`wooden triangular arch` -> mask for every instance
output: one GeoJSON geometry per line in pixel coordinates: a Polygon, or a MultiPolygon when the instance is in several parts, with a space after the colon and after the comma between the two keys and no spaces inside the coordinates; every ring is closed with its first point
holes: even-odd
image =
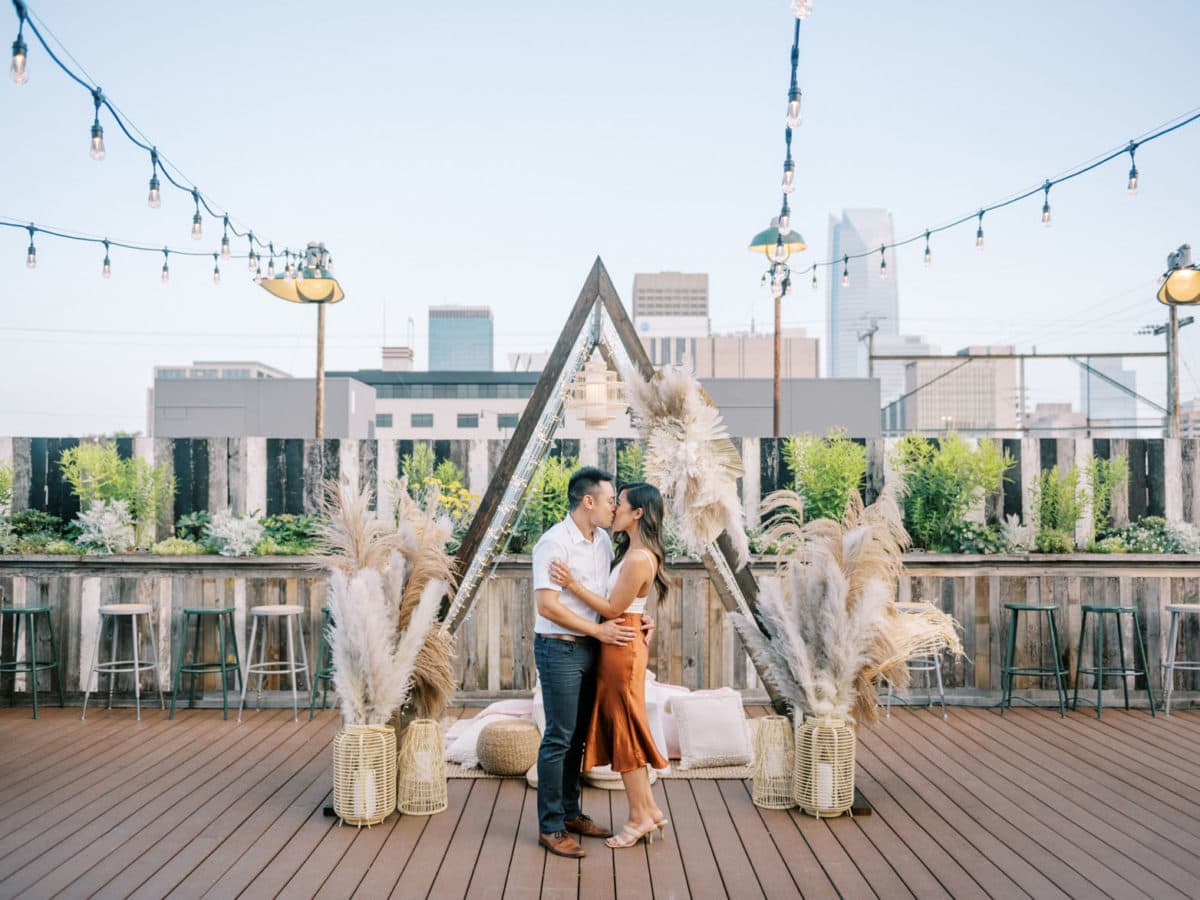
{"type": "MultiPolygon", "coordinates": [[[[453,598],[447,597],[441,610],[442,628],[452,634],[465,618],[501,544],[505,532],[517,512],[527,482],[546,451],[561,410],[565,388],[594,349],[599,349],[610,367],[618,368],[599,328],[599,309],[605,311],[628,358],[646,380],[656,374],[601,260],[597,257],[559,336],[513,434],[504,451],[455,558],[460,582],[453,598]],[[585,341],[580,341],[594,313],[596,323],[585,341]]],[[[742,611],[756,616],[757,585],[748,565],[737,571],[735,550],[725,532],[701,556],[726,612],[742,611]]],[[[774,700],[778,697],[760,669],[758,674],[774,700]]]]}

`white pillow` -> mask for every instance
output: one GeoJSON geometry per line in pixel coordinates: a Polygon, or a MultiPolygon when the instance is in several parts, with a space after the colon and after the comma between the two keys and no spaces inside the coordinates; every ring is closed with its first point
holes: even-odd
{"type": "Polygon", "coordinates": [[[671,697],[670,703],[679,731],[681,755],[680,769],[751,765],[753,757],[752,743],[740,693],[730,688],[700,691],[671,697]]]}
{"type": "Polygon", "coordinates": [[[497,721],[509,721],[518,717],[503,715],[476,715],[473,719],[457,721],[447,732],[445,756],[448,761],[459,764],[465,768],[474,768],[478,766],[477,745],[479,734],[487,725],[497,721]]]}
{"type": "Polygon", "coordinates": [[[648,723],[655,743],[661,755],[666,759],[679,759],[681,754],[679,744],[678,733],[673,714],[670,710],[670,699],[675,696],[689,693],[687,687],[658,683],[652,672],[646,671],[645,697],[648,723]]]}
{"type": "MultiPolygon", "coordinates": [[[[584,780],[593,787],[605,790],[624,790],[624,784],[620,774],[613,771],[610,765],[595,767],[584,772],[584,780]]],[[[656,783],[658,776],[656,770],[648,766],[650,784],[656,783]]]]}

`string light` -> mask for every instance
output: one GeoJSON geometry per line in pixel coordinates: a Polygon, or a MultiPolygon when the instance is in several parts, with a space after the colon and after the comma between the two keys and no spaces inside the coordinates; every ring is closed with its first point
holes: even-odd
{"type": "Polygon", "coordinates": [[[94,120],[91,130],[90,155],[93,160],[101,161],[106,157],[106,152],[103,137],[103,129],[99,122],[99,111],[103,98],[101,90],[97,87],[93,92],[95,110],[94,115],[94,120]]]}
{"type": "Polygon", "coordinates": [[[779,218],[778,229],[781,234],[786,233],[790,230],[790,210],[786,195],[785,193],[779,218]]]}
{"type": "Polygon", "coordinates": [[[151,150],[152,174],[149,184],[148,204],[151,209],[158,209],[161,205],[161,200],[160,183],[157,176],[158,166],[158,157],[156,148],[151,150]]]}
{"type": "Polygon", "coordinates": [[[107,237],[103,242],[105,250],[105,253],[102,265],[102,277],[108,280],[111,276],[111,264],[109,254],[109,249],[110,245],[107,237]]]}
{"type": "Polygon", "coordinates": [[[844,266],[842,277],[842,286],[845,287],[849,286],[848,254],[843,258],[844,266]]]}
{"type": "Polygon", "coordinates": [[[784,171],[782,181],[782,190],[786,193],[792,193],[794,190],[794,184],[795,164],[789,152],[784,164],[784,171]]]}
{"type": "Polygon", "coordinates": [[[164,259],[161,271],[161,280],[163,284],[169,283],[169,267],[168,265],[169,249],[164,247],[162,251],[164,259]]]}
{"type": "Polygon", "coordinates": [[[223,224],[224,231],[221,243],[220,254],[222,259],[228,260],[231,255],[229,235],[229,217],[225,214],[223,224]]]}
{"type": "Polygon", "coordinates": [[[269,243],[268,247],[270,255],[266,278],[274,278],[275,274],[274,258],[275,254],[273,247],[273,243],[269,243]]]}
{"type": "Polygon", "coordinates": [[[982,227],[982,223],[984,214],[984,210],[981,209],[978,214],[978,225],[975,244],[978,251],[982,251],[984,248],[984,232],[982,227]]]}
{"type": "Polygon", "coordinates": [[[814,292],[818,289],[818,283],[816,269],[814,266],[811,282],[811,287],[814,292]]]}
{"type": "Polygon", "coordinates": [[[885,255],[885,245],[881,245],[880,250],[881,259],[880,266],[880,279],[887,279],[887,265],[885,255]]]}
{"type": "Polygon", "coordinates": [[[221,275],[218,261],[219,257],[219,253],[213,253],[214,266],[213,273],[213,283],[219,285],[221,280],[221,275]]]}
{"type": "Polygon", "coordinates": [[[36,268],[37,261],[36,248],[34,241],[34,236],[36,229],[32,224],[27,227],[30,238],[30,243],[27,250],[26,263],[27,267],[31,269],[36,268]]]}
{"type": "Polygon", "coordinates": [[[192,240],[200,240],[202,237],[202,219],[199,207],[199,192],[193,187],[192,194],[195,204],[195,211],[192,222],[191,233],[192,240]]]}
{"type": "Polygon", "coordinates": [[[928,267],[931,265],[932,259],[930,244],[929,242],[930,238],[930,233],[928,229],[925,232],[924,266],[928,267]]]}
{"type": "Polygon", "coordinates": [[[28,49],[23,39],[23,30],[26,18],[25,4],[19,0],[15,0],[14,5],[18,16],[19,24],[18,34],[12,45],[12,59],[10,67],[10,78],[16,85],[24,85],[28,80],[27,65],[28,49]]]}
{"type": "Polygon", "coordinates": [[[1129,194],[1133,195],[1137,193],[1139,186],[1139,174],[1136,166],[1135,155],[1137,144],[1131,140],[1128,147],[1128,151],[1130,156],[1131,166],[1128,177],[1127,186],[1127,190],[1129,194]]]}
{"type": "Polygon", "coordinates": [[[1044,194],[1044,202],[1041,217],[1041,221],[1043,225],[1049,227],[1051,224],[1051,209],[1048,200],[1049,192],[1052,185],[1048,178],[1044,184],[1043,188],[1044,194]]]}

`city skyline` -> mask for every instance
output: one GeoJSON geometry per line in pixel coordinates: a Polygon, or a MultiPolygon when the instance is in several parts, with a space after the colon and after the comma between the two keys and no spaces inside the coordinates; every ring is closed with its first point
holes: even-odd
{"type": "MultiPolygon", "coordinates": [[[[611,4],[601,17],[535,4],[516,11],[469,3],[453,12],[372,6],[310,26],[322,8],[299,2],[285,19],[269,9],[216,2],[200,10],[131,0],[119,21],[107,9],[78,1],[33,8],[108,97],[199,186],[258,229],[292,246],[323,239],[334,253],[348,300],[328,311],[328,369],[373,365],[382,344],[407,342],[404,323],[430,305],[487,303],[496,313],[495,358],[550,344],[597,253],[618,285],[629,286],[635,272],[708,272],[712,331],[770,330],[771,299],[757,287],[764,260],[744,248],[777,210],[790,27],[788,3],[766,4],[734,15],[718,3],[611,4]],[[276,123],[297,113],[271,92],[283,90],[323,115],[326,139],[300,140],[276,123]],[[211,47],[220,47],[226,66],[196,68],[211,47]],[[614,48],[626,62],[616,68],[591,64],[614,48]],[[268,38],[288,54],[261,53],[268,38]],[[526,52],[506,50],[519,34],[526,52]]],[[[791,261],[798,269],[830,257],[823,225],[842,208],[876,207],[893,211],[897,239],[907,237],[1049,178],[1186,112],[1195,101],[1160,46],[1190,9],[1178,1],[1139,10],[1136,29],[1116,2],[969,8],[946,1],[925,4],[819,3],[801,33],[799,79],[806,109],[793,143],[798,167],[792,219],[810,246],[791,261]],[[1029,22],[1037,20],[1039,39],[1031,50],[1029,22]]],[[[1200,130],[1193,125],[1139,151],[1140,192],[1129,198],[1121,159],[1053,190],[1054,226],[1038,224],[1039,197],[987,216],[985,252],[974,248],[974,223],[935,237],[928,269],[919,242],[898,250],[900,329],[941,347],[1002,343],[1048,351],[1162,350],[1162,340],[1133,333],[1167,317],[1151,295],[1168,250],[1200,239],[1191,212],[1200,202],[1193,168],[1200,130]]],[[[11,288],[0,326],[0,432],[51,435],[139,428],[148,370],[181,359],[257,359],[301,377],[313,373],[315,313],[273,300],[232,260],[214,289],[211,259],[171,260],[171,282],[163,287],[154,254],[113,254],[113,277],[103,281],[97,247],[39,238],[38,269],[24,268],[25,232],[0,232],[0,266],[11,288]]],[[[33,47],[26,86],[0,85],[0,112],[13,126],[0,215],[102,235],[189,248],[190,197],[169,191],[158,211],[145,207],[149,161],[107,121],[108,159],[94,163],[84,150],[92,102],[33,47]]],[[[802,279],[784,305],[784,325],[824,335],[824,268],[814,293],[802,279]]],[[[1068,363],[1030,366],[1031,402],[1073,398],[1079,375],[1068,363]]],[[[1183,399],[1200,392],[1200,327],[1181,331],[1183,399]]],[[[1140,392],[1161,401],[1166,377],[1161,359],[1134,363],[1140,392]]],[[[216,243],[220,223],[208,219],[203,247],[216,243]]],[[[419,334],[417,360],[430,358],[419,334]]]]}

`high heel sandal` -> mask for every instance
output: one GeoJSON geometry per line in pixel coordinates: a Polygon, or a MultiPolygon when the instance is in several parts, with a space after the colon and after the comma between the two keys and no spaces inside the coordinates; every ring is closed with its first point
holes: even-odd
{"type": "Polygon", "coordinates": [[[665,817],[655,821],[655,828],[657,829],[660,840],[665,840],[665,831],[670,825],[670,820],[665,817]]]}
{"type": "Polygon", "coordinates": [[[646,829],[642,830],[637,829],[627,824],[622,829],[620,834],[605,841],[606,846],[612,849],[624,849],[632,847],[644,840],[649,844],[653,844],[654,836],[658,833],[659,827],[657,822],[650,824],[646,829]]]}

